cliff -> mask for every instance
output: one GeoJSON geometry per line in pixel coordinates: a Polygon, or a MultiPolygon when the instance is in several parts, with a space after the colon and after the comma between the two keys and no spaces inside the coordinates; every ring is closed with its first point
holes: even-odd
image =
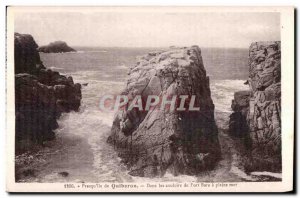
{"type": "MultiPolygon", "coordinates": [[[[196,174],[204,170],[213,169],[220,156],[220,149],[218,139],[218,133],[214,118],[214,106],[211,96],[209,85],[209,81],[202,61],[201,52],[198,46],[186,48],[173,48],[167,51],[153,52],[139,58],[135,66],[130,69],[126,89],[121,93],[131,99],[139,94],[144,102],[149,95],[155,95],[161,98],[172,96],[192,95],[196,96],[195,103],[201,109],[196,111],[179,111],[165,108],[161,109],[159,105],[155,106],[150,110],[140,111],[136,108],[131,110],[124,108],[117,111],[108,141],[118,151],[119,155],[130,170],[131,175],[150,177],[155,176],[162,176],[168,171],[175,175],[182,174],[196,174]]],[[[175,107],[180,106],[176,101],[175,107]]]]}
{"type": "Polygon", "coordinates": [[[15,68],[15,100],[16,122],[16,135],[15,142],[16,152],[22,152],[34,146],[34,145],[43,144],[44,141],[52,139],[55,137],[53,130],[58,127],[57,120],[62,112],[69,112],[73,110],[77,111],[79,109],[81,98],[81,87],[79,83],[74,84],[72,77],[68,77],[61,75],[57,72],[46,69],[41,60],[37,48],[38,46],[31,35],[21,34],[15,33],[15,38],[14,42],[15,46],[14,52],[15,68]]]}
{"type": "Polygon", "coordinates": [[[249,77],[248,81],[250,89],[250,94],[245,92],[242,97],[235,97],[233,101],[233,113],[230,118],[230,132],[233,136],[237,136],[237,134],[242,134],[242,136],[248,138],[251,143],[246,149],[248,152],[248,162],[244,165],[248,171],[258,170],[265,171],[281,171],[281,44],[278,42],[260,42],[252,43],[249,50],[249,77]],[[244,105],[235,105],[242,102],[244,105]]]}
{"type": "Polygon", "coordinates": [[[76,52],[76,50],[68,46],[66,42],[62,41],[54,41],[56,42],[52,42],[45,46],[42,46],[38,48],[39,53],[40,52],[47,53],[57,53],[72,52],[76,52]]]}

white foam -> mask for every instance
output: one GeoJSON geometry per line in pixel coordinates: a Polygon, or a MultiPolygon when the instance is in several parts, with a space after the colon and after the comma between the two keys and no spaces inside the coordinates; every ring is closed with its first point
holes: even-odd
{"type": "Polygon", "coordinates": [[[249,181],[255,181],[257,180],[248,175],[243,171],[238,168],[239,167],[233,166],[232,165],[230,172],[231,172],[233,173],[239,177],[249,181]]]}
{"type": "Polygon", "coordinates": [[[253,172],[249,173],[252,175],[259,176],[270,176],[276,178],[282,179],[282,173],[267,172],[265,171],[263,172],[253,172]]]}
{"type": "Polygon", "coordinates": [[[48,68],[52,69],[50,70],[63,70],[64,68],[52,66],[48,68]]]}
{"type": "Polygon", "coordinates": [[[215,113],[218,126],[222,128],[228,126],[229,116],[232,112],[231,105],[234,98],[234,92],[246,90],[249,90],[249,86],[245,85],[243,80],[212,80],[210,84],[211,92],[211,96],[215,106],[215,113]]]}

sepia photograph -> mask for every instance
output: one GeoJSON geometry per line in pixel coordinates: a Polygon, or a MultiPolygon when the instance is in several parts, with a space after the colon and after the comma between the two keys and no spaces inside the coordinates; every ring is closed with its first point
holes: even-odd
{"type": "Polygon", "coordinates": [[[8,6],[7,11],[7,64],[6,68],[7,98],[7,190],[13,192],[277,192],[293,190],[294,95],[294,7],[28,7],[8,6]]]}

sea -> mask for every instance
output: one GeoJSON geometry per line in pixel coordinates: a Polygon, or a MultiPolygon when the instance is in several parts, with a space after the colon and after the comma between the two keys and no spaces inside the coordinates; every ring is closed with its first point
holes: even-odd
{"type": "MultiPolygon", "coordinates": [[[[175,176],[169,173],[162,177],[150,178],[134,177],[128,174],[128,170],[122,163],[114,149],[106,142],[114,116],[114,112],[103,112],[99,107],[100,98],[105,94],[118,94],[124,89],[128,75],[129,68],[135,64],[137,56],[161,49],[149,48],[122,48],[78,47],[74,53],[40,53],[41,59],[46,67],[65,75],[73,77],[74,82],[83,84],[82,89],[82,102],[79,112],[64,113],[58,120],[59,128],[55,130],[56,139],[38,152],[26,154],[28,156],[19,159],[28,160],[29,167],[35,171],[33,175],[20,179],[20,182],[116,182],[153,182],[157,181],[178,182],[220,181],[248,181],[253,179],[234,165],[234,156],[226,151],[219,165],[215,171],[196,176],[183,175],[175,176]]],[[[232,111],[231,104],[234,92],[249,89],[244,83],[248,77],[248,49],[216,48],[202,48],[201,51],[204,65],[210,80],[212,98],[215,105],[215,116],[219,130],[224,131],[228,128],[229,116],[232,111]]],[[[224,142],[226,150],[232,148],[225,144],[230,144],[230,138],[226,136],[224,142]]]]}

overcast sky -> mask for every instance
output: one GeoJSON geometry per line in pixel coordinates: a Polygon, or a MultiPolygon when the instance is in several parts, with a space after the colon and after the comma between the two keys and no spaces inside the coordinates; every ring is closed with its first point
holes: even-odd
{"type": "Polygon", "coordinates": [[[32,34],[39,45],[43,45],[53,41],[60,40],[65,41],[71,46],[135,47],[165,47],[173,45],[178,46],[183,46],[198,45],[201,47],[225,47],[248,48],[251,42],[273,40],[280,40],[280,15],[277,13],[179,13],[175,14],[169,13],[111,13],[95,12],[91,13],[69,12],[44,12],[40,13],[20,13],[15,15],[15,32],[32,34]]]}

